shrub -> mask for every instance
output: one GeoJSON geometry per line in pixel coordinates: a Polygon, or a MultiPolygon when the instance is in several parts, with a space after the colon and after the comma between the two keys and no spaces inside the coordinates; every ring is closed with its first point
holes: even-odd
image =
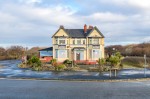
{"type": "Polygon", "coordinates": [[[109,60],[112,66],[114,66],[118,65],[119,59],[117,56],[111,56],[109,60]]]}
{"type": "Polygon", "coordinates": [[[57,60],[56,59],[52,59],[50,62],[51,65],[54,66],[56,72],[57,70],[57,60]]]}
{"type": "Polygon", "coordinates": [[[50,63],[53,67],[57,62],[57,60],[56,59],[52,59],[51,61],[50,59],[50,63]]]}
{"type": "Polygon", "coordinates": [[[67,66],[73,62],[67,59],[62,63],[65,64],[67,66]]]}
{"type": "Polygon", "coordinates": [[[28,60],[27,64],[30,65],[33,70],[38,70],[38,71],[42,69],[41,64],[42,66],[42,64],[38,57],[34,56],[32,58],[28,60]]]}
{"type": "Polygon", "coordinates": [[[67,67],[63,64],[59,64],[57,67],[58,71],[63,70],[67,67]]]}
{"type": "Polygon", "coordinates": [[[121,54],[119,53],[121,52],[116,52],[114,56],[111,56],[108,60],[107,58],[107,62],[110,62],[111,64],[111,66],[115,67],[120,65],[123,58],[121,54]]]}
{"type": "Polygon", "coordinates": [[[97,62],[98,62],[99,68],[99,72],[102,73],[104,69],[105,59],[102,58],[102,59],[99,58],[97,62]]]}

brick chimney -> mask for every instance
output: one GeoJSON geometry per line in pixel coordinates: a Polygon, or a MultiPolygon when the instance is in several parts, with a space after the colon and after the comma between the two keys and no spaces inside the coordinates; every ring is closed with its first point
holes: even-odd
{"type": "Polygon", "coordinates": [[[85,23],[84,28],[84,33],[87,33],[87,25],[85,23]]]}
{"type": "Polygon", "coordinates": [[[89,29],[93,29],[93,25],[92,27],[90,24],[89,29]]]}
{"type": "Polygon", "coordinates": [[[60,29],[64,29],[64,26],[62,25],[60,25],[60,29]]]}

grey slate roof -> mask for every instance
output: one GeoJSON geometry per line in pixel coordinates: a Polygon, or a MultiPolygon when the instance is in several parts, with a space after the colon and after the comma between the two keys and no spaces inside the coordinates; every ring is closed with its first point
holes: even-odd
{"type": "Polygon", "coordinates": [[[87,31],[88,32],[84,33],[84,29],[66,29],[61,27],[60,29],[59,27],[59,29],[52,37],[61,29],[63,29],[69,37],[76,38],[84,38],[88,37],[90,33],[94,30],[96,30],[104,39],[104,36],[99,30],[96,26],[92,29],[87,29],[87,31]]]}
{"type": "Polygon", "coordinates": [[[68,36],[75,38],[73,37],[80,38],[84,38],[93,30],[91,29],[87,29],[87,33],[84,33],[84,29],[63,29],[70,35],[68,36]]]}

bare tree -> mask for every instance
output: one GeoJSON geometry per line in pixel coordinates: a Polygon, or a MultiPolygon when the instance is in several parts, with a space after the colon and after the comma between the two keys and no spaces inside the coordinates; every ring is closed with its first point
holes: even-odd
{"type": "Polygon", "coordinates": [[[6,54],[6,50],[2,47],[0,47],[0,56],[5,56],[6,54]]]}
{"type": "Polygon", "coordinates": [[[11,47],[7,49],[7,53],[8,57],[12,58],[13,59],[18,59],[22,57],[24,53],[24,48],[21,46],[11,46],[11,47]]]}

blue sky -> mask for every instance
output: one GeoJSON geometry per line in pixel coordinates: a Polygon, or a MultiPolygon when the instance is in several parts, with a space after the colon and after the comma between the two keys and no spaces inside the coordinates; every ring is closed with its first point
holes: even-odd
{"type": "Polygon", "coordinates": [[[35,46],[47,47],[52,45],[51,40],[51,36],[56,32],[60,25],[64,25],[65,28],[83,28],[84,24],[90,25],[97,26],[106,38],[105,39],[105,45],[109,45],[120,44],[124,45],[126,44],[141,43],[146,41],[150,41],[150,0],[0,0],[0,46],[6,47],[12,45],[19,45],[26,46],[30,47],[35,46]]]}

